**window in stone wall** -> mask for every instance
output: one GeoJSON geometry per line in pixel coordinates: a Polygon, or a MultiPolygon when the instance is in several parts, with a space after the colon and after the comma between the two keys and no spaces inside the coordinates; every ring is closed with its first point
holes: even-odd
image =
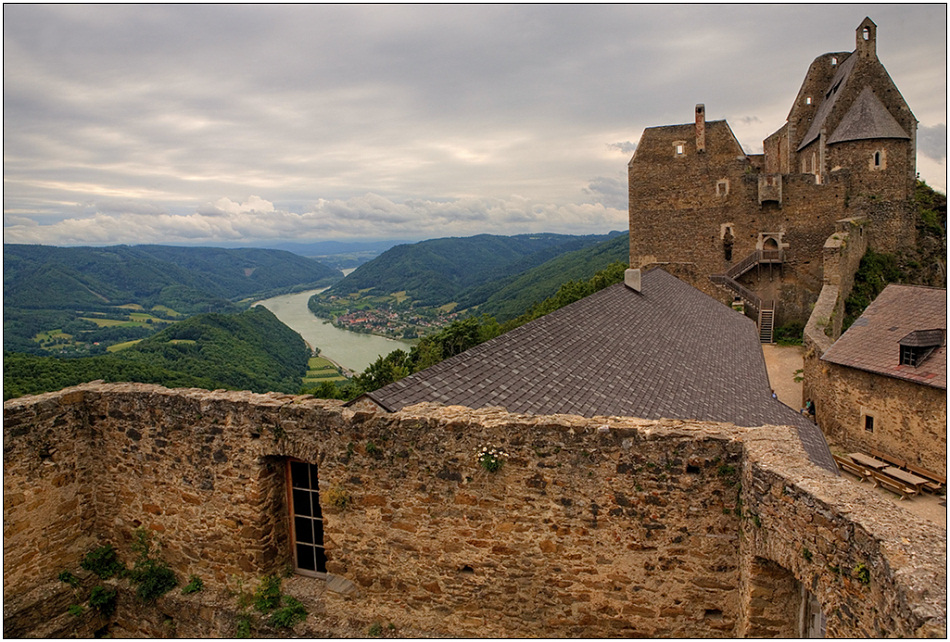
{"type": "Polygon", "coordinates": [[[717,182],[716,187],[716,195],[720,197],[724,197],[728,195],[729,191],[729,179],[722,179],[717,182]]]}
{"type": "Polygon", "coordinates": [[[685,141],[677,141],[673,143],[675,153],[678,157],[684,155],[685,151],[685,141]]]}
{"type": "Polygon", "coordinates": [[[835,56],[834,55],[831,59],[831,64],[832,66],[836,66],[838,63],[838,58],[835,56]]]}
{"type": "Polygon", "coordinates": [[[806,97],[805,102],[806,105],[811,105],[812,103],[812,98],[813,97],[810,96],[806,97]]]}
{"type": "Polygon", "coordinates": [[[871,165],[872,169],[879,170],[885,169],[885,155],[883,150],[877,150],[872,154],[871,165]]]}
{"type": "Polygon", "coordinates": [[[323,577],[326,572],[326,558],[324,546],[322,510],[320,504],[318,474],[316,465],[297,460],[288,460],[288,477],[290,488],[290,509],[295,568],[299,574],[323,577]]]}
{"type": "Polygon", "coordinates": [[[864,427],[865,431],[870,432],[874,432],[874,416],[867,414],[865,414],[864,419],[864,427]]]}

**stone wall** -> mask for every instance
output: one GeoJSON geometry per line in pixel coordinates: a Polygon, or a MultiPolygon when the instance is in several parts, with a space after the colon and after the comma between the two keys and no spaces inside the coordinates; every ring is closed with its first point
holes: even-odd
{"type": "Polygon", "coordinates": [[[870,230],[864,219],[847,219],[838,222],[838,229],[824,244],[824,285],[804,331],[803,398],[812,399],[816,406],[816,418],[831,446],[842,451],[877,449],[940,474],[946,475],[946,391],[927,386],[869,373],[821,361],[821,355],[841,336],[845,301],[850,294],[855,274],[869,242],[870,230]],[[868,414],[874,418],[873,432],[865,430],[865,418],[868,414]]]}
{"type": "Polygon", "coordinates": [[[858,198],[851,202],[853,174],[844,168],[826,175],[819,185],[811,173],[792,173],[774,176],[781,184],[781,202],[759,202],[761,176],[735,142],[725,121],[710,123],[707,151],[700,154],[687,144],[683,155],[675,155],[673,141],[688,140],[690,129],[680,125],[647,129],[628,168],[631,267],[647,268],[654,265],[685,266],[677,276],[701,290],[727,303],[733,299],[731,293],[709,282],[709,275],[721,274],[759,248],[766,234],[778,241],[784,251],[784,263],[769,270],[766,266],[746,273],[738,281],[764,299],[781,301],[776,310],[776,325],[806,321],[822,287],[824,245],[842,218],[862,216],[865,209],[874,213],[869,219],[882,249],[889,249],[896,239],[907,238],[907,209],[903,204],[858,198]]]}
{"type": "Polygon", "coordinates": [[[879,450],[915,465],[946,476],[947,415],[946,390],[867,372],[827,362],[820,362],[812,371],[811,387],[815,392],[817,418],[830,445],[845,452],[879,450]],[[873,430],[867,431],[865,419],[868,415],[873,418],[873,430]]]}
{"type": "MultiPolygon", "coordinates": [[[[304,593],[321,594],[321,616],[348,622],[392,622],[397,630],[456,636],[733,636],[741,633],[782,635],[798,628],[786,615],[767,613],[760,596],[804,586],[817,593],[835,634],[865,635],[875,620],[895,634],[946,632],[946,533],[813,466],[789,427],[750,429],[694,422],[510,415],[502,410],[418,407],[394,414],[347,410],[337,402],[270,394],[176,390],[137,384],[94,384],[6,403],[4,426],[4,629],[7,634],[41,630],[45,614],[63,608],[61,569],[77,572],[80,556],[97,544],[112,541],[126,560],[135,528],[148,528],[162,541],[162,554],[182,580],[196,573],[208,588],[185,599],[176,592],[137,612],[134,625],[123,608],[109,625],[114,635],[231,635],[238,607],[228,593],[292,564],[285,465],[293,457],[318,466],[330,584],[315,578],[299,578],[304,593]],[[474,458],[483,445],[496,445],[508,452],[501,470],[490,474],[474,458]],[[868,589],[843,580],[840,569],[861,563],[873,569],[868,589]],[[879,525],[896,517],[917,534],[908,540],[879,525]],[[71,517],[77,516],[67,538],[45,532],[71,517]],[[883,512],[849,513],[855,500],[883,512]],[[800,560],[804,547],[823,557],[807,565],[800,560]],[[770,576],[761,560],[777,564],[788,573],[770,576]],[[331,584],[347,590],[322,593],[331,584]]],[[[312,616],[297,631],[320,632],[312,616]]]]}
{"type": "MultiPolygon", "coordinates": [[[[863,217],[837,220],[835,232],[825,240],[822,253],[823,275],[822,289],[806,324],[804,335],[804,347],[810,358],[818,359],[841,334],[845,311],[845,302],[852,289],[855,275],[868,246],[869,236],[867,221],[863,217]]],[[[806,397],[812,396],[818,390],[810,389],[806,391],[806,397]]]]}

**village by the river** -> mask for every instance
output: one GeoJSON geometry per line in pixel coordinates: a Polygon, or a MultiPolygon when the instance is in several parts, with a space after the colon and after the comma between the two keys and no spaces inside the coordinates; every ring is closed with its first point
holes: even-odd
{"type": "Polygon", "coordinates": [[[265,307],[272,312],[285,324],[299,333],[311,348],[319,348],[321,355],[341,367],[352,372],[361,372],[380,357],[398,349],[408,350],[412,347],[410,343],[371,334],[354,332],[336,327],[326,321],[315,316],[307,307],[310,297],[325,290],[325,288],[269,298],[255,303],[265,307]]]}

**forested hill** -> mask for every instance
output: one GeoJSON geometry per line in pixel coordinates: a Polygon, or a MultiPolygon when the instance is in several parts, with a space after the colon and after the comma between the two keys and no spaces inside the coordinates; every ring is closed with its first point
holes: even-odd
{"type": "Polygon", "coordinates": [[[614,263],[627,263],[629,255],[629,233],[622,233],[602,242],[561,254],[527,271],[467,289],[458,295],[456,309],[474,309],[494,317],[502,323],[522,314],[534,305],[554,296],[567,281],[585,281],[614,263]]]}
{"type": "Polygon", "coordinates": [[[481,235],[471,237],[435,239],[409,245],[396,246],[362,266],[332,287],[328,294],[345,295],[367,289],[369,294],[388,294],[403,292],[419,305],[441,305],[452,301],[466,289],[522,273],[565,253],[602,243],[620,232],[607,235],[576,236],[552,234],[535,234],[511,236],[481,235]]]}
{"type": "Polygon", "coordinates": [[[298,391],[311,353],[300,335],[283,324],[266,308],[258,306],[239,314],[227,315],[214,313],[197,315],[181,321],[119,352],[90,357],[67,359],[11,353],[4,353],[4,398],[8,399],[26,394],[36,394],[90,381],[157,383],[169,387],[199,387],[209,389],[223,388],[261,392],[276,391],[294,393],[298,391]]]}
{"type": "Polygon", "coordinates": [[[4,307],[35,309],[99,308],[132,303],[143,305],[165,305],[185,314],[209,309],[201,306],[205,300],[226,299],[232,300],[294,286],[316,287],[329,284],[343,275],[314,260],[281,250],[176,247],[155,245],[99,247],[63,247],[4,244],[4,307]]]}

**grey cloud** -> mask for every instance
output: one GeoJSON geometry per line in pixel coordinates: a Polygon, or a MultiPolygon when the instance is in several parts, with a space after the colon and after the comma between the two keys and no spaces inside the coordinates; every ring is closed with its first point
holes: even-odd
{"type": "MultiPolygon", "coordinates": [[[[781,126],[812,56],[853,47],[853,31],[867,9],[845,5],[214,5],[9,5],[4,7],[4,217],[7,234],[29,235],[37,241],[117,235],[119,230],[94,231],[91,226],[135,223],[143,235],[181,233],[188,238],[245,235],[248,241],[268,235],[415,235],[517,230],[622,228],[626,205],[622,186],[625,161],[644,127],[692,121],[694,104],[705,102],[709,116],[744,114],[732,123],[741,142],[754,153],[764,137],[781,126]],[[782,24],[798,41],[776,46],[773,24],[782,24]]],[[[945,144],[937,145],[945,118],[945,66],[921,67],[919,60],[945,60],[946,7],[938,5],[874,5],[872,15],[879,26],[879,54],[920,121],[921,155],[946,159],[945,144]]],[[[926,177],[936,187],[945,186],[945,176],[926,177]]]]}
{"type": "Polygon", "coordinates": [[[615,149],[625,154],[632,154],[636,148],[636,144],[629,141],[620,142],[611,143],[606,146],[611,149],[615,149]]]}
{"type": "Polygon", "coordinates": [[[590,181],[588,185],[583,191],[593,197],[593,201],[618,210],[626,210],[628,202],[627,182],[625,178],[603,177],[596,177],[590,181]]]}
{"type": "Polygon", "coordinates": [[[516,197],[509,199],[463,199],[448,201],[428,201],[396,202],[376,194],[366,194],[346,200],[319,201],[302,213],[268,208],[269,202],[252,196],[242,202],[220,199],[189,214],[146,214],[114,208],[108,212],[97,211],[45,225],[29,224],[21,217],[6,217],[4,229],[5,241],[13,243],[92,244],[167,242],[215,243],[249,238],[311,240],[366,237],[385,238],[403,234],[407,238],[421,239],[454,235],[463,236],[487,232],[509,234],[549,231],[574,234],[609,231],[623,227],[627,212],[597,204],[559,206],[516,197]]]}
{"type": "Polygon", "coordinates": [[[947,132],[946,123],[933,126],[919,126],[917,134],[918,152],[927,157],[939,162],[945,162],[947,157],[947,132]]]}

